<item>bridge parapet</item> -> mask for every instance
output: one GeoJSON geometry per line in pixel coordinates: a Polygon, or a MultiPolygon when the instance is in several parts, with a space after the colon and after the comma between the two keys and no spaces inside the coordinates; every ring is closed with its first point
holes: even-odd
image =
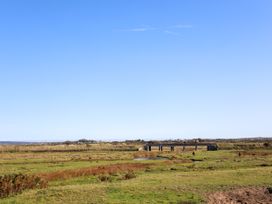
{"type": "Polygon", "coordinates": [[[183,151],[185,150],[185,147],[189,147],[190,146],[195,148],[195,150],[197,150],[199,146],[205,146],[207,147],[207,151],[214,151],[218,150],[218,147],[216,143],[148,143],[144,145],[144,150],[148,151],[152,151],[152,147],[158,147],[159,151],[163,151],[163,147],[170,147],[170,150],[173,151],[174,151],[175,147],[182,147],[183,151]]]}

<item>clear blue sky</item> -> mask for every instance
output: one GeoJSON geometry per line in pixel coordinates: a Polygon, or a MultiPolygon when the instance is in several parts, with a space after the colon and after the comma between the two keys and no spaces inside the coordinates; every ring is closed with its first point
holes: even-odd
{"type": "Polygon", "coordinates": [[[58,1],[54,0],[28,1],[2,0],[0,4],[0,140],[72,140],[81,138],[111,140],[133,139],[206,138],[272,136],[272,0],[130,0],[58,1]]]}

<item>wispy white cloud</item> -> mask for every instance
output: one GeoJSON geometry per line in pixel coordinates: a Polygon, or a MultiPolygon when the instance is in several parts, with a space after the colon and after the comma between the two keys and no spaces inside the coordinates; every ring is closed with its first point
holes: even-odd
{"type": "Polygon", "coordinates": [[[147,25],[131,28],[121,29],[117,29],[114,31],[123,32],[140,32],[155,31],[160,32],[171,35],[179,35],[179,32],[176,31],[179,29],[191,28],[194,26],[190,24],[176,24],[176,25],[161,27],[154,27],[147,25]]]}
{"type": "Polygon", "coordinates": [[[193,28],[193,25],[189,24],[176,24],[178,25],[169,26],[172,28],[193,28]]]}
{"type": "Polygon", "coordinates": [[[178,36],[180,34],[177,32],[166,30],[164,30],[164,33],[171,35],[175,35],[178,36]]]}
{"type": "Polygon", "coordinates": [[[150,26],[142,26],[140,27],[131,28],[123,29],[118,29],[115,31],[128,32],[142,32],[154,30],[158,29],[150,26]]]}
{"type": "Polygon", "coordinates": [[[126,31],[137,32],[142,32],[150,30],[149,28],[131,28],[133,29],[129,29],[126,31]]]}

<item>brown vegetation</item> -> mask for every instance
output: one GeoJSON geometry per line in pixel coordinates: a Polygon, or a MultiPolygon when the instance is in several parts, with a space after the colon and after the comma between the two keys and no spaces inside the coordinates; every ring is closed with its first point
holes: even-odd
{"type": "Polygon", "coordinates": [[[44,179],[48,181],[64,179],[66,179],[83,176],[96,175],[109,174],[113,174],[122,172],[126,172],[145,169],[146,167],[150,166],[150,164],[136,163],[125,163],[121,164],[116,164],[104,166],[95,167],[87,168],[83,168],[70,170],[66,170],[54,172],[44,173],[37,175],[44,179]]]}
{"type": "Polygon", "coordinates": [[[105,142],[95,143],[88,143],[86,144],[81,142],[79,143],[74,143],[70,144],[64,143],[48,143],[20,145],[1,145],[1,142],[0,145],[0,152],[2,153],[7,152],[11,153],[18,152],[29,152],[42,153],[47,152],[51,153],[66,152],[77,152],[98,151],[137,151],[139,146],[142,146],[137,143],[131,144],[132,145],[128,145],[125,143],[120,142],[118,143],[109,143],[105,142]]]}
{"type": "MultiPolygon", "coordinates": [[[[117,175],[119,174],[113,173],[109,174],[104,174],[100,175],[97,177],[99,181],[104,182],[111,182],[113,181],[115,176],[119,176],[117,175]]],[[[127,180],[131,179],[136,178],[136,174],[132,171],[128,171],[128,172],[123,175],[124,176],[118,175],[120,176],[115,179],[119,180],[127,180]]]]}
{"type": "Polygon", "coordinates": [[[39,177],[35,176],[19,174],[10,174],[12,175],[8,175],[0,176],[0,198],[7,197],[7,196],[16,194],[21,192],[26,189],[40,188],[44,188],[47,186],[47,182],[39,177]]]}
{"type": "Polygon", "coordinates": [[[134,172],[132,171],[130,171],[124,175],[123,178],[125,180],[136,178],[136,176],[134,172]]]}
{"type": "Polygon", "coordinates": [[[269,188],[263,187],[245,187],[247,188],[234,189],[229,191],[223,192],[217,192],[213,193],[208,196],[208,203],[211,204],[219,204],[223,203],[236,204],[250,204],[263,203],[263,204],[267,203],[272,203],[272,190],[268,187],[269,188]]]}
{"type": "Polygon", "coordinates": [[[112,181],[112,177],[108,175],[99,175],[98,178],[101,182],[111,182],[112,181]]]}
{"type": "Polygon", "coordinates": [[[267,152],[269,151],[266,152],[262,151],[256,151],[253,150],[249,151],[239,151],[238,154],[240,156],[251,156],[249,157],[254,156],[263,157],[267,156],[271,156],[272,154],[272,152],[271,151],[267,152]]]}

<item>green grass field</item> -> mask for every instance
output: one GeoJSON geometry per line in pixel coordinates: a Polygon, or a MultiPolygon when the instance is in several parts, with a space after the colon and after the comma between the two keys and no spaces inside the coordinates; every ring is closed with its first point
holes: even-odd
{"type": "Polygon", "coordinates": [[[125,170],[120,170],[106,174],[106,180],[102,180],[100,174],[90,175],[76,176],[66,179],[54,179],[49,181],[47,188],[25,190],[21,193],[0,199],[0,203],[68,203],[206,203],[206,197],[209,193],[221,190],[226,190],[233,187],[252,186],[272,186],[272,150],[259,149],[257,150],[245,150],[238,154],[238,150],[226,150],[212,151],[200,150],[195,152],[196,154],[192,156],[192,151],[180,152],[152,152],[152,157],[160,156],[165,159],[153,160],[134,160],[134,158],[142,155],[149,156],[148,154],[134,151],[105,151],[105,150],[77,152],[6,152],[0,153],[0,174],[3,175],[14,173],[33,174],[38,175],[43,173],[66,172],[63,170],[73,170],[91,168],[95,168],[103,166],[117,165],[123,163],[143,164],[148,165],[143,168],[133,169],[133,174],[137,177],[128,179],[123,178],[128,172],[125,170]]]}

